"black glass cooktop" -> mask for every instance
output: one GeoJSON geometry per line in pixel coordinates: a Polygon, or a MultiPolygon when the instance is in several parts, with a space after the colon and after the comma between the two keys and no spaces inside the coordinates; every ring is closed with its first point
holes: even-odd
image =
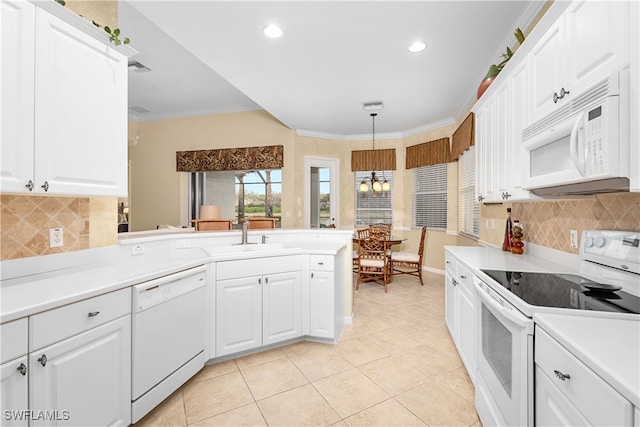
{"type": "Polygon", "coordinates": [[[515,272],[499,270],[481,270],[502,286],[530,305],[538,306],[629,313],[640,314],[640,298],[623,291],[618,286],[607,284],[601,284],[576,275],[532,272],[515,272]]]}

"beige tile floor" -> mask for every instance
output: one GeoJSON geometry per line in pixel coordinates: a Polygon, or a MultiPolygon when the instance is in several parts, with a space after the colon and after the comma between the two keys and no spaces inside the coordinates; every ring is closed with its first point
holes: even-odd
{"type": "Polygon", "coordinates": [[[481,426],[474,407],[474,390],[444,323],[444,279],[442,275],[426,273],[423,288],[415,277],[396,277],[385,295],[382,285],[366,283],[355,292],[353,325],[346,325],[337,346],[305,341],[207,366],[193,378],[140,421],[136,426],[433,426],[481,426]]]}

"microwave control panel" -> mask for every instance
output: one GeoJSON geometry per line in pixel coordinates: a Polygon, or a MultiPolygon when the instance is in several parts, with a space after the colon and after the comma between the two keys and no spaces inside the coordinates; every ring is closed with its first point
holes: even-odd
{"type": "Polygon", "coordinates": [[[604,133],[602,115],[602,105],[588,111],[586,115],[585,134],[585,170],[587,177],[604,173],[606,169],[605,159],[606,153],[603,144],[603,137],[604,133]]]}

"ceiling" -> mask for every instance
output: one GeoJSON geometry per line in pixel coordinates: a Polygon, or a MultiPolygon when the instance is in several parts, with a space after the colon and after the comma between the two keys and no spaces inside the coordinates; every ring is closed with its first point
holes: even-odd
{"type": "Polygon", "coordinates": [[[301,134],[339,139],[370,139],[372,127],[370,112],[363,109],[363,103],[382,101],[384,107],[376,119],[376,136],[381,137],[405,136],[460,121],[474,102],[476,91],[490,64],[501,62],[501,53],[515,44],[514,29],[527,27],[544,3],[540,1],[248,1],[179,1],[130,0],[119,2],[119,27],[139,54],[133,58],[151,70],[146,72],[129,72],[129,113],[137,121],[264,109],[288,127],[301,134]],[[263,29],[269,23],[277,23],[284,33],[279,39],[264,37],[263,29]],[[407,48],[414,40],[423,40],[428,47],[420,53],[410,53],[407,48]]]}

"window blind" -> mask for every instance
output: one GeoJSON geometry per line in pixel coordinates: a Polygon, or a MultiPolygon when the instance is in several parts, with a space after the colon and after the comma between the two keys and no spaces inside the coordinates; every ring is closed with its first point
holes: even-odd
{"type": "Polygon", "coordinates": [[[382,222],[392,224],[392,197],[394,188],[392,171],[387,170],[385,171],[376,171],[376,176],[382,181],[384,177],[390,183],[390,190],[386,192],[373,192],[371,189],[371,183],[369,179],[371,176],[371,172],[358,171],[354,173],[355,177],[354,181],[355,197],[355,215],[354,215],[356,227],[368,226],[370,224],[382,222]],[[364,179],[369,186],[370,190],[365,193],[359,191],[360,184],[364,179]]]}
{"type": "Polygon", "coordinates": [[[414,168],[414,180],[413,203],[412,221],[413,227],[420,227],[427,226],[428,230],[442,231],[446,231],[447,221],[447,163],[429,166],[425,166],[414,168]]]}
{"type": "Polygon", "coordinates": [[[458,179],[459,185],[459,229],[460,233],[467,236],[475,239],[479,238],[480,206],[475,196],[476,178],[475,168],[476,160],[476,149],[473,145],[459,157],[458,179]]]}

